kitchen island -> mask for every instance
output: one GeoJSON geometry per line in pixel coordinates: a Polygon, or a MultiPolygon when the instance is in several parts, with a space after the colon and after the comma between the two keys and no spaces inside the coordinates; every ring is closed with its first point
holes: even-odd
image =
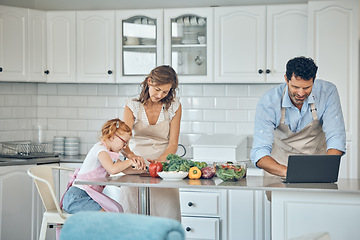
{"type": "MultiPolygon", "coordinates": [[[[360,179],[340,179],[335,183],[283,183],[281,178],[268,178],[260,176],[250,176],[235,182],[224,182],[218,178],[193,180],[187,179],[175,181],[167,181],[159,178],[143,177],[135,175],[117,175],[106,179],[99,179],[92,181],[81,181],[77,180],[75,184],[105,185],[118,186],[134,186],[146,189],[150,187],[201,189],[222,189],[230,191],[243,191],[248,190],[257,191],[272,191],[272,196],[271,205],[272,209],[271,220],[271,231],[272,239],[280,240],[283,239],[307,239],[301,237],[310,236],[314,239],[318,236],[324,239],[358,239],[360,235],[360,229],[358,225],[360,222],[360,179]]],[[[147,200],[146,195],[142,200],[147,200]]]]}

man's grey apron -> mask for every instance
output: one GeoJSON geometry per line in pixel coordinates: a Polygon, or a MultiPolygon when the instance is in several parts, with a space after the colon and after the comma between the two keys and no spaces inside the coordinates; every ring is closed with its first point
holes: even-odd
{"type": "MultiPolygon", "coordinates": [[[[282,107],[281,112],[281,116],[280,123],[276,130],[274,130],[274,141],[271,156],[273,158],[279,163],[288,166],[288,156],[291,155],[300,154],[313,155],[326,154],[326,150],[327,148],[325,134],[322,129],[320,122],[317,115],[317,111],[314,103],[311,103],[311,110],[313,121],[301,130],[295,133],[290,130],[289,126],[285,124],[285,109],[286,108],[282,107]]],[[[275,176],[267,172],[264,172],[264,176],[271,185],[272,178],[275,179],[275,176]]],[[[270,195],[267,193],[268,199],[270,195]]]]}
{"type": "MultiPolygon", "coordinates": [[[[169,142],[170,124],[170,117],[168,111],[165,111],[165,120],[154,125],[147,124],[141,121],[140,115],[143,110],[143,106],[141,103],[137,118],[139,120],[133,125],[134,134],[130,142],[130,148],[135,154],[144,158],[147,165],[149,164],[145,159],[156,159],[164,152],[167,147],[169,142]]],[[[150,188],[150,215],[165,217],[175,219],[179,221],[181,220],[179,195],[179,190],[172,188],[150,188]]],[[[138,213],[138,188],[132,187],[120,187],[120,203],[123,207],[125,213],[138,213]]]]}

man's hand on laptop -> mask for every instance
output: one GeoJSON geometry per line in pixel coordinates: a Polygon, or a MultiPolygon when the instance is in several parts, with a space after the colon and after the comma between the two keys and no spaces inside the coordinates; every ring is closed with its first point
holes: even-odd
{"type": "Polygon", "coordinates": [[[271,174],[282,177],[286,177],[287,169],[287,168],[285,165],[279,164],[276,160],[269,156],[264,156],[263,158],[259,159],[260,160],[256,163],[257,167],[261,168],[271,174]]]}

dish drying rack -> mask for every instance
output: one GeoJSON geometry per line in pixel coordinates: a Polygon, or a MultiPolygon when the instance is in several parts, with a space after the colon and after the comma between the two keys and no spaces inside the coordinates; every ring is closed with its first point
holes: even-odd
{"type": "Polygon", "coordinates": [[[53,156],[57,155],[53,153],[53,146],[52,142],[41,143],[33,142],[29,140],[24,140],[22,141],[18,141],[0,142],[0,156],[3,157],[15,157],[26,158],[45,157],[53,156]]]}

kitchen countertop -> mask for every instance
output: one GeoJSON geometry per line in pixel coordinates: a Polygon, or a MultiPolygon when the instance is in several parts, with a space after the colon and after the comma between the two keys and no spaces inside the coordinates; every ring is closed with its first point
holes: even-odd
{"type": "Polygon", "coordinates": [[[58,163],[62,162],[67,163],[82,163],[86,156],[87,155],[81,155],[71,156],[61,155],[58,157],[36,158],[31,159],[27,159],[7,158],[0,158],[0,167],[3,166],[9,166],[24,165],[43,164],[58,163]]]}
{"type": "Polygon", "coordinates": [[[118,174],[106,179],[99,179],[86,181],[82,180],[76,180],[75,184],[103,185],[145,187],[180,188],[216,189],[241,190],[281,191],[291,191],[322,192],[341,193],[360,194],[360,179],[340,179],[335,183],[283,183],[280,177],[275,177],[269,178],[261,176],[248,176],[238,181],[232,182],[225,182],[218,178],[192,180],[188,179],[172,181],[166,180],[162,180],[161,178],[143,177],[136,175],[128,175],[118,174]]]}

